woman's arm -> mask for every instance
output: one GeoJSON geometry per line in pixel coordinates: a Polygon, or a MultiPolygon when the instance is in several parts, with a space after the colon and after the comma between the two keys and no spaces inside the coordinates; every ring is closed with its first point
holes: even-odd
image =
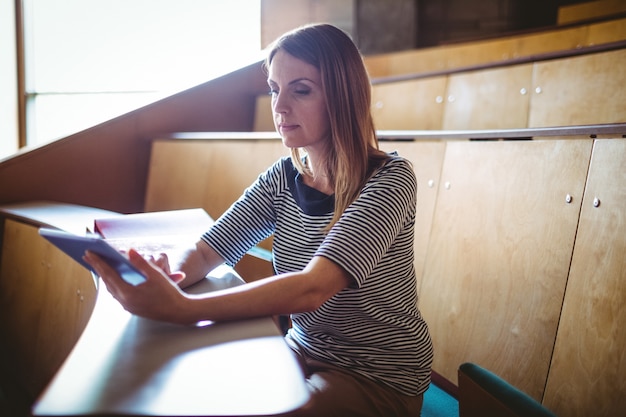
{"type": "Polygon", "coordinates": [[[193,285],[205,277],[211,270],[224,263],[224,259],[212,248],[204,242],[200,240],[193,245],[185,248],[179,248],[177,255],[174,259],[170,259],[166,253],[161,253],[155,257],[150,255],[149,260],[154,263],[172,278],[173,273],[177,274],[176,282],[183,288],[193,285]]]}
{"type": "MultiPolygon", "coordinates": [[[[185,273],[185,278],[178,282],[180,288],[184,288],[194,284],[204,278],[211,270],[224,263],[224,259],[210,246],[201,240],[185,252],[179,265],[176,265],[175,270],[185,273]]],[[[170,273],[166,257],[166,262],[162,263],[157,261],[157,265],[164,269],[166,273],[170,273]]]]}
{"type": "MultiPolygon", "coordinates": [[[[323,257],[314,257],[303,271],[275,276],[229,289],[198,295],[185,294],[171,277],[154,263],[145,259],[135,251],[131,249],[129,257],[134,266],[146,275],[146,281],[138,286],[129,285],[110,267],[96,255],[88,252],[84,259],[94,267],[105,283],[108,290],[129,312],[146,318],[182,324],[191,324],[202,320],[223,321],[308,311],[314,310],[335,294],[350,284],[351,278],[340,266],[323,257]]],[[[212,254],[208,251],[209,261],[203,265],[211,265],[212,254]]],[[[195,265],[196,260],[204,264],[196,258],[190,258],[195,265]]],[[[197,250],[199,256],[205,251],[197,250]]]]}

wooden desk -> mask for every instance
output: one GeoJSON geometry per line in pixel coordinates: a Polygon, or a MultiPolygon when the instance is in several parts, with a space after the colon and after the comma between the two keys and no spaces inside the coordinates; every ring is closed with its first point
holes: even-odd
{"type": "Polygon", "coordinates": [[[0,217],[5,217],[19,221],[39,227],[50,227],[78,234],[84,234],[86,229],[91,229],[95,218],[122,216],[121,214],[106,210],[96,208],[70,204],[47,201],[33,201],[0,206],[0,217]]]}
{"type": "MultiPolygon", "coordinates": [[[[69,416],[98,414],[223,416],[232,415],[262,415],[283,413],[300,407],[309,399],[302,372],[271,318],[267,318],[225,323],[207,323],[196,326],[180,326],[157,322],[133,316],[122,309],[101,284],[93,315],[78,343],[56,376],[33,407],[34,416],[65,415],[69,416]]],[[[237,285],[243,281],[229,268],[219,267],[209,277],[189,290],[195,293],[237,285]]]]}

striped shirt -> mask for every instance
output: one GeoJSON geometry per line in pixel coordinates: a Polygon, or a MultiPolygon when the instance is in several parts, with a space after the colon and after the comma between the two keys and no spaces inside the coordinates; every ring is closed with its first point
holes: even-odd
{"type": "Polygon", "coordinates": [[[232,266],[255,244],[273,234],[273,263],[277,274],[302,270],[313,256],[324,256],[342,267],[352,276],[353,284],[336,294],[315,311],[292,314],[292,327],[286,336],[294,339],[310,357],[342,367],[389,386],[406,395],[418,395],[428,388],[433,353],[428,329],[417,308],[416,278],[413,263],[413,249],[416,200],[416,179],[410,163],[402,158],[393,155],[368,181],[355,201],[347,208],[338,221],[326,235],[323,230],[331,221],[334,208],[334,198],[305,185],[289,157],[280,159],[258,178],[202,238],[232,266]]]}

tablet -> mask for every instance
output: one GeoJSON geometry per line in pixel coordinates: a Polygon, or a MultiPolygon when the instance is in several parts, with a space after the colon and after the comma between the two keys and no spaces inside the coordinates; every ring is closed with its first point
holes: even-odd
{"type": "Polygon", "coordinates": [[[83,256],[87,250],[91,251],[97,254],[113,268],[114,268],[125,281],[133,285],[137,285],[145,281],[145,276],[132,265],[126,256],[108,244],[105,240],[98,236],[82,236],[54,229],[40,228],[38,233],[90,271],[97,274],[93,267],[83,260],[83,256]]]}

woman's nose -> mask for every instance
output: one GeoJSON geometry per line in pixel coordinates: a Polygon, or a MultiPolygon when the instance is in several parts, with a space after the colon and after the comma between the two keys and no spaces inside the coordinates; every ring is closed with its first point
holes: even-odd
{"type": "Polygon", "coordinates": [[[287,98],[283,94],[279,93],[275,93],[273,97],[272,98],[272,103],[273,111],[276,113],[283,113],[287,112],[288,108],[287,98]]]}

